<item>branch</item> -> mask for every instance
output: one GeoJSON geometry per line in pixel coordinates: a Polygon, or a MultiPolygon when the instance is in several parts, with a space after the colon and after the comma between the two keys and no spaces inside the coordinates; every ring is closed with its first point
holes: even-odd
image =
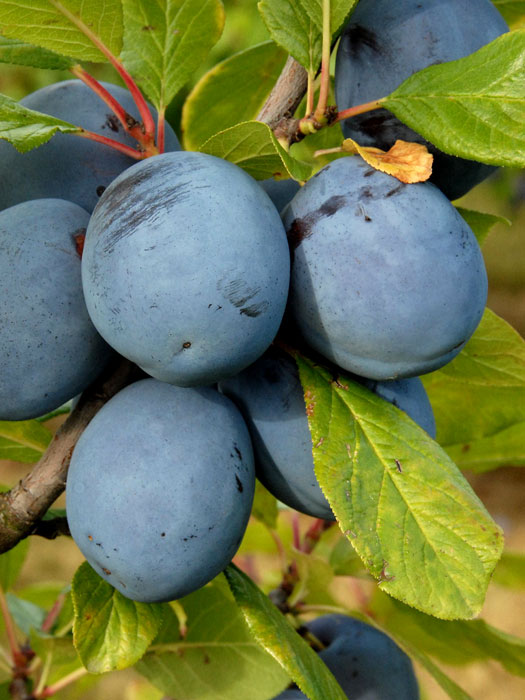
{"type": "Polygon", "coordinates": [[[275,85],[266,102],[259,113],[256,119],[265,123],[274,131],[277,138],[286,140],[290,143],[295,140],[294,136],[297,132],[298,120],[292,118],[306,91],[308,78],[307,72],[295,59],[289,57],[275,85]]]}
{"type": "Polygon", "coordinates": [[[31,533],[42,528],[43,522],[36,529],[36,523],[41,519],[52,504],[65,488],[66,476],[74,446],[85,428],[96,413],[112,396],[129,383],[137,368],[127,360],[122,360],[119,365],[107,371],[85,391],[77,405],[57,432],[45,453],[30,473],[8,492],[0,494],[0,553],[6,552],[31,533]]]}

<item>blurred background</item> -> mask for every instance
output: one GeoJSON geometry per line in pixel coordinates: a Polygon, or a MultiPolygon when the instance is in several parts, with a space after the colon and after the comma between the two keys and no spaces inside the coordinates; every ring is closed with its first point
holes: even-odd
{"type": "MultiPolygon", "coordinates": [[[[510,226],[496,224],[483,247],[489,279],[489,307],[525,336],[525,176],[523,172],[501,169],[487,181],[477,187],[459,202],[464,207],[506,217],[512,222],[510,226]]],[[[525,555],[525,470],[509,467],[480,475],[467,475],[477,493],[499,525],[504,529],[507,549],[525,555]]],[[[63,537],[54,542],[32,537],[29,553],[16,587],[19,594],[30,600],[40,600],[67,584],[83,558],[73,542],[63,537]]],[[[225,0],[226,26],[222,37],[199,72],[194,77],[193,84],[217,62],[244,48],[266,40],[269,36],[257,11],[256,0],[225,0]]],[[[525,682],[504,672],[499,665],[492,661],[460,667],[447,667],[446,672],[476,700],[522,700],[525,696],[525,682]]],[[[135,700],[160,700],[162,693],[154,689],[132,670],[109,674],[100,680],[91,677],[60,693],[57,698],[135,700]]],[[[484,619],[503,631],[525,637],[525,578],[511,586],[493,582],[490,586],[483,612],[484,619]]],[[[72,78],[68,72],[38,70],[2,64],[0,68],[0,92],[17,99],[49,83],[72,78]]],[[[254,574],[263,584],[279,583],[280,562],[274,543],[258,524],[252,527],[239,555],[239,563],[249,566],[252,553],[264,551],[264,573],[255,569],[254,574]]],[[[363,598],[372,594],[374,583],[342,577],[335,594],[343,597],[348,605],[359,605],[363,598]]],[[[10,487],[27,472],[27,465],[0,461],[0,483],[10,487]]],[[[188,85],[174,100],[167,115],[170,123],[180,133],[181,106],[192,85],[188,85]]],[[[418,669],[426,698],[440,700],[447,697],[432,679],[418,669]]],[[[118,77],[109,66],[93,65],[86,68],[97,78],[119,83],[118,77]]],[[[290,535],[292,515],[286,510],[279,515],[279,530],[284,540],[290,535]]],[[[312,521],[306,516],[299,516],[299,527],[305,530],[312,521]]],[[[56,505],[63,508],[63,496],[56,505]]],[[[56,418],[55,428],[62,418],[56,418]]]]}

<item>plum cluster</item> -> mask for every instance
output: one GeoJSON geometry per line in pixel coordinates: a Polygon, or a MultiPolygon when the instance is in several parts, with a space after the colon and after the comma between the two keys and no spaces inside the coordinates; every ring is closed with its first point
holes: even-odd
{"type": "MultiPolygon", "coordinates": [[[[67,487],[68,522],[75,541],[97,572],[130,599],[148,602],[174,600],[206,584],[232,560],[247,526],[257,476],[281,502],[318,518],[333,519],[333,513],[316,480],[303,392],[294,359],[274,342],[280,329],[307,353],[313,353],[404,412],[433,438],[435,421],[419,375],[442,367],[459,353],[479,323],[486,303],[487,281],[482,255],[474,235],[449,200],[482,178],[485,166],[437,154],[435,183],[406,185],[351,156],[332,161],[302,187],[291,181],[258,183],[237,166],[207,154],[182,151],[174,133],[168,129],[166,153],[137,162],[100,144],[56,134],[48,144],[24,155],[0,141],[0,195],[0,376],[0,420],[21,420],[42,415],[82,392],[117,354],[130,359],[149,376],[128,386],[107,403],[84,432],[73,453],[67,487]]],[[[506,30],[489,0],[417,3],[361,0],[341,40],[335,77],[340,109],[389,93],[407,75],[429,64],[465,55],[506,30]],[[465,17],[480,5],[476,23],[459,22],[463,30],[452,37],[450,17],[465,17]]],[[[321,655],[338,676],[339,657],[356,657],[343,673],[366,677],[376,648],[400,668],[399,697],[418,697],[399,651],[382,648],[376,631],[344,618],[312,623],[312,631],[327,647],[321,655]],[[354,643],[367,654],[354,653],[354,643]]],[[[24,104],[125,143],[129,140],[103,106],[80,81],[66,81],[27,96],[24,104]]],[[[344,128],[354,138],[383,146],[406,134],[406,127],[384,114],[349,121],[344,128]]],[[[120,87],[104,86],[136,117],[130,95],[120,87]]],[[[365,697],[384,697],[389,688],[380,688],[365,697]]],[[[280,697],[303,697],[293,688],[280,697]]]]}

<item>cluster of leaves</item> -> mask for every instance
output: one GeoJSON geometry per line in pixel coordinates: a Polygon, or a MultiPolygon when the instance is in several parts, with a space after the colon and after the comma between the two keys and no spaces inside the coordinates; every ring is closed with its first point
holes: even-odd
{"type": "MultiPolygon", "coordinates": [[[[525,342],[503,321],[488,310],[469,344],[453,362],[423,379],[438,421],[437,443],[403,414],[343,375],[334,375],[302,355],[296,356],[307,403],[317,478],[336,515],[341,531],[318,556],[306,556],[295,548],[289,553],[300,573],[289,601],[295,601],[295,614],[309,604],[331,605],[313,582],[322,582],[326,590],[334,576],[366,576],[378,582],[377,592],[365,611],[353,611],[387,632],[435,677],[452,699],[468,697],[434,663],[496,658],[512,673],[525,676],[525,644],[471,618],[478,614],[503,545],[500,531],[461,473],[461,467],[482,472],[508,464],[525,465],[525,342]]],[[[59,613],[50,619],[49,599],[32,602],[7,594],[9,611],[46,667],[35,695],[43,698],[45,686],[84,668],[95,674],[133,665],[165,693],[192,698],[269,698],[293,680],[313,699],[343,698],[331,675],[288,621],[250,579],[233,565],[209,586],[174,604],[148,605],[127,601],[84,564],[61,599],[59,613]]],[[[0,0],[0,61],[37,67],[75,70],[79,62],[109,61],[128,72],[161,114],[192,76],[221,34],[225,17],[221,0],[172,0],[157,4],[140,0],[27,0],[22,7],[16,0],[0,0]]],[[[313,85],[322,51],[322,3],[318,0],[262,0],[258,6],[273,40],[244,50],[213,67],[194,87],[184,105],[182,119],[184,146],[231,160],[258,179],[276,176],[307,180],[315,166],[281,144],[268,125],[255,119],[290,53],[305,68],[313,85]]],[[[525,30],[517,29],[465,59],[424,69],[407,80],[389,96],[377,95],[383,106],[446,152],[498,165],[524,166],[525,30]]],[[[31,111],[0,95],[0,136],[24,152],[47,141],[56,131],[79,133],[79,127],[31,111]]],[[[0,424],[0,457],[29,463],[37,460],[53,437],[43,420],[0,424]]],[[[0,559],[3,589],[12,587],[26,547],[23,543],[0,559]]],[[[330,20],[334,40],[357,0],[332,0],[330,20]]],[[[275,531],[274,500],[260,490],[253,513],[275,531]]],[[[481,243],[496,217],[462,210],[481,243]]],[[[507,576],[523,583],[523,561],[506,557],[507,576]]],[[[499,7],[523,16],[525,2],[501,2],[499,7]]],[[[341,141],[337,126],[329,139],[341,141]]]]}

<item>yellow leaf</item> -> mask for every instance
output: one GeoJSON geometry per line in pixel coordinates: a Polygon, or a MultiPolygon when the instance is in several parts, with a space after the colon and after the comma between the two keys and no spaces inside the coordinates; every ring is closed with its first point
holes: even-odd
{"type": "Polygon", "coordinates": [[[395,177],[403,183],[412,183],[426,181],[431,176],[433,156],[428,151],[426,146],[416,143],[399,140],[386,152],[377,148],[361,146],[351,139],[345,139],[341,150],[351,153],[357,153],[372,167],[395,177]]]}

